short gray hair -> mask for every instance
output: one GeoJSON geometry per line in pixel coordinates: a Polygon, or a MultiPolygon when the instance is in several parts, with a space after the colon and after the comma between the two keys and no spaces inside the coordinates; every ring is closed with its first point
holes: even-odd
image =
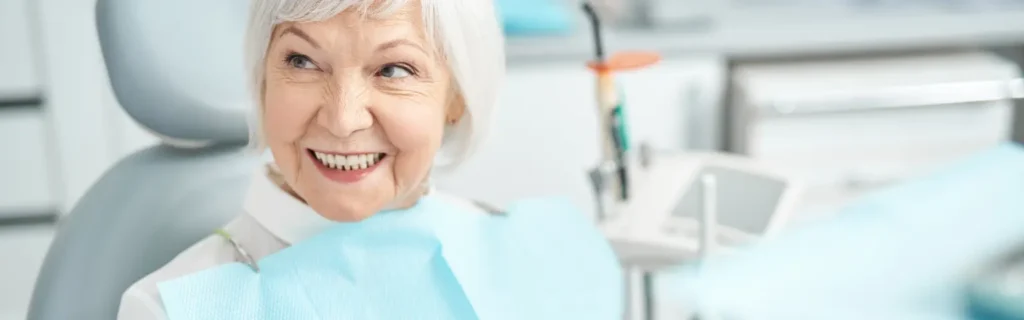
{"type": "MultiPolygon", "coordinates": [[[[426,34],[449,67],[454,79],[454,84],[466,105],[466,115],[447,130],[442,148],[441,161],[448,166],[456,165],[472,154],[489,127],[490,117],[505,76],[504,38],[493,0],[420,0],[426,34]]],[[[246,38],[246,63],[251,73],[251,87],[256,98],[249,122],[250,146],[261,153],[266,147],[263,135],[263,106],[264,62],[274,27],[283,22],[301,22],[326,20],[350,8],[372,15],[387,15],[408,4],[410,0],[252,0],[250,18],[246,38]]]]}

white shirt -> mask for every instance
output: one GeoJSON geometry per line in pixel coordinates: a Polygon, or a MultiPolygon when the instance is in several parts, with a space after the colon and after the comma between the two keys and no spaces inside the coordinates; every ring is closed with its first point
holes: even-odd
{"type": "MultiPolygon", "coordinates": [[[[319,215],[306,205],[281,189],[260,171],[253,179],[244,203],[244,213],[229,223],[224,229],[228,233],[256,260],[271,254],[323,231],[334,223],[319,215]]],[[[182,252],[169,263],[135,283],[123,294],[118,314],[118,320],[136,320],[167,319],[157,287],[158,283],[228,263],[240,261],[236,250],[227,240],[219,236],[211,235],[182,252]]],[[[433,194],[478,211],[483,211],[471,202],[447,195],[435,193],[433,194]]]]}

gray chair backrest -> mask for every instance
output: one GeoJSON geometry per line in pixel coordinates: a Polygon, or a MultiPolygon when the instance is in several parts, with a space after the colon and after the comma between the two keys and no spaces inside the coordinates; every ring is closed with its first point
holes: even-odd
{"type": "Polygon", "coordinates": [[[201,0],[149,1],[127,0],[98,0],[97,15],[99,38],[113,88],[120,104],[139,124],[165,139],[165,143],[138,152],[120,161],[101,177],[60,222],[35,287],[28,318],[44,320],[87,319],[115,319],[122,293],[134,282],[168,262],[176,255],[241,212],[242,196],[259,160],[242,152],[248,136],[245,121],[245,110],[250,103],[242,57],[242,45],[249,1],[239,0],[209,1],[201,0]],[[206,145],[202,148],[182,149],[172,145],[206,145]]]}

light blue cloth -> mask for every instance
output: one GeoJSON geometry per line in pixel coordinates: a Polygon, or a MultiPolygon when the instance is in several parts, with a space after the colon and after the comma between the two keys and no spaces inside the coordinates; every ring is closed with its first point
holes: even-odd
{"type": "Polygon", "coordinates": [[[814,225],[784,232],[777,237],[743,249],[733,256],[710,259],[703,270],[692,264],[662,276],[663,292],[672,303],[709,310],[743,319],[968,319],[963,310],[963,288],[981,267],[1024,241],[1024,149],[1019,145],[1007,144],[972,156],[935,173],[864,198],[840,212],[836,218],[814,225]]]}
{"type": "Polygon", "coordinates": [[[621,319],[623,287],[620,267],[608,243],[589,220],[565,200],[525,200],[511,206],[506,216],[492,216],[469,211],[428,195],[411,209],[380,213],[359,223],[340,224],[325,232],[258,261],[260,272],[255,274],[247,265],[235,263],[161,283],[159,290],[170,319],[357,319],[362,320],[385,319],[621,319]]]}
{"type": "Polygon", "coordinates": [[[509,36],[559,35],[565,34],[573,30],[573,20],[567,9],[565,2],[556,0],[498,0],[497,5],[502,19],[505,34],[509,36]]]}

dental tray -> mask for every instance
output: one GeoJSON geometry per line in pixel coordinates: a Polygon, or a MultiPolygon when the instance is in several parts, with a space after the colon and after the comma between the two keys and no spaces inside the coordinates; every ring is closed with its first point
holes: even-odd
{"type": "Polygon", "coordinates": [[[633,196],[628,202],[614,209],[612,215],[601,224],[621,260],[656,266],[680,262],[700,257],[705,248],[702,242],[702,213],[708,204],[714,212],[713,239],[710,250],[725,251],[774,232],[788,222],[799,199],[800,188],[798,183],[745,157],[715,153],[672,153],[653,156],[648,167],[633,169],[636,174],[632,180],[633,196]],[[701,179],[711,176],[716,180],[712,203],[704,203],[707,198],[701,179]]]}

